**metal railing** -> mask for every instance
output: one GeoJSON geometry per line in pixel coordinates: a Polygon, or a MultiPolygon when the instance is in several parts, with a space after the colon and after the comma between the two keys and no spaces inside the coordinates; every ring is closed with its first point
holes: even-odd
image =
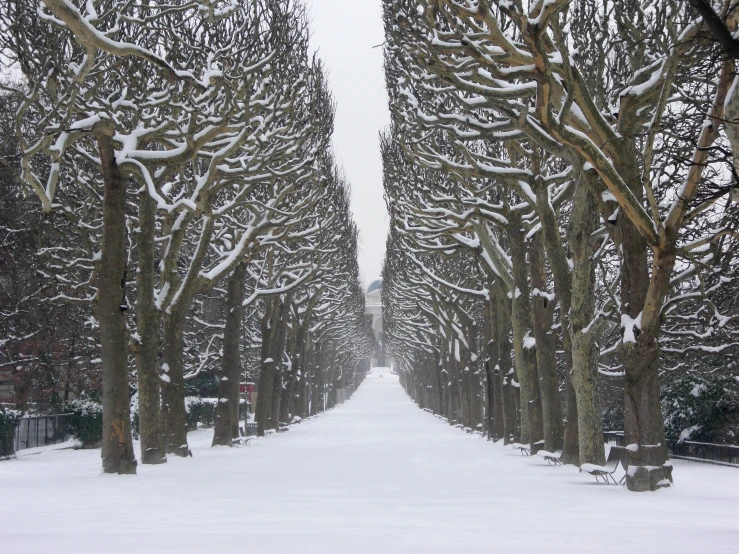
{"type": "MultiPolygon", "coordinates": [[[[739,445],[727,445],[690,441],[677,442],[667,441],[668,452],[671,458],[708,463],[733,467],[739,467],[739,445]]],[[[604,431],[604,442],[608,444],[613,444],[618,446],[625,447],[626,445],[623,431],[604,431]]]]}
{"type": "Polygon", "coordinates": [[[623,431],[603,431],[604,439],[605,444],[613,444],[618,446],[625,447],[625,440],[623,431]]]}
{"type": "Polygon", "coordinates": [[[691,460],[734,467],[739,467],[739,446],[733,445],[723,445],[708,443],[688,441],[684,441],[680,443],[667,444],[672,458],[691,460]]]}
{"type": "Polygon", "coordinates": [[[15,432],[15,436],[14,447],[15,451],[65,442],[71,438],[71,420],[72,414],[56,414],[54,415],[24,417],[20,419],[15,432]]]}

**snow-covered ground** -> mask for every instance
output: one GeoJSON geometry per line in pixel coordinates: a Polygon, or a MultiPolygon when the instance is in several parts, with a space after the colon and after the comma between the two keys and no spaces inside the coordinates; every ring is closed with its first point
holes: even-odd
{"type": "Polygon", "coordinates": [[[128,553],[239,552],[294,553],[495,552],[633,552],[739,552],[739,470],[676,460],[674,489],[637,495],[620,487],[603,485],[572,467],[551,467],[538,457],[524,458],[512,450],[457,431],[412,404],[390,371],[376,368],[349,402],[284,434],[264,438],[238,449],[210,448],[211,431],[203,430],[188,435],[194,455],[193,459],[172,459],[164,466],[139,466],[139,476],[101,476],[99,452],[46,448],[20,452],[17,459],[0,462],[0,553],[128,553]]]}

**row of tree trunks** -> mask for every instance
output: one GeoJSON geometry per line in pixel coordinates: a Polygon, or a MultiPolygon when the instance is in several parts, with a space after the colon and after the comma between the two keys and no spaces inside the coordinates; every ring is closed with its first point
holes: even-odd
{"type": "Polygon", "coordinates": [[[456,346],[448,346],[439,375],[448,374],[448,390],[428,379],[425,385],[434,394],[445,394],[448,399],[446,411],[429,403],[429,408],[471,428],[481,421],[490,438],[531,443],[535,451],[541,447],[551,451],[562,449],[564,461],[568,463],[604,463],[601,417],[599,407],[597,369],[597,325],[590,325],[594,316],[594,241],[593,236],[599,212],[589,187],[579,187],[570,222],[571,268],[563,249],[551,203],[546,196],[540,197],[542,229],[525,238],[516,214],[512,214],[508,236],[511,247],[514,291],[510,291],[501,280],[493,278],[485,332],[486,342],[483,388],[479,389],[471,378],[473,366],[468,353],[474,349],[474,332],[468,337],[473,345],[463,350],[463,359],[456,361],[456,346]],[[562,405],[556,355],[558,332],[554,324],[554,310],[557,299],[561,302],[561,338],[564,349],[565,378],[564,383],[566,406],[562,405]],[[555,283],[555,297],[547,292],[547,260],[558,259],[550,264],[555,283]],[[515,366],[511,362],[511,347],[515,353],[515,366]]]}

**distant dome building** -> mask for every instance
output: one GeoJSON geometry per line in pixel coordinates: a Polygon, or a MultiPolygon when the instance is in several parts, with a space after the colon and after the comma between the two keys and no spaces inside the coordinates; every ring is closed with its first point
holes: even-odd
{"type": "Polygon", "coordinates": [[[381,290],[382,286],[382,279],[376,279],[368,286],[367,293],[368,294],[378,290],[381,290]]]}
{"type": "Polygon", "coordinates": [[[372,328],[375,336],[377,347],[371,359],[371,366],[384,366],[386,362],[384,354],[382,321],[382,302],[381,298],[382,284],[382,279],[375,279],[368,287],[365,296],[365,312],[367,316],[372,318],[372,328]]]}

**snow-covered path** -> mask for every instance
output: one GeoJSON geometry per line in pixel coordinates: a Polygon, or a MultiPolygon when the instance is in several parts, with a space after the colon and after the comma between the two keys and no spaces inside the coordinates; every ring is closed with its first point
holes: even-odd
{"type": "Polygon", "coordinates": [[[434,552],[456,553],[479,552],[736,552],[739,544],[739,470],[692,463],[675,463],[676,488],[651,494],[633,494],[620,487],[599,485],[573,467],[551,467],[538,458],[522,458],[510,449],[458,432],[413,405],[390,372],[376,368],[349,402],[282,435],[265,438],[241,449],[209,448],[211,432],[202,430],[189,435],[195,458],[175,459],[162,467],[140,466],[138,477],[100,476],[98,451],[51,450],[22,451],[17,459],[0,463],[0,552],[180,553],[185,552],[353,553],[434,552]]]}

